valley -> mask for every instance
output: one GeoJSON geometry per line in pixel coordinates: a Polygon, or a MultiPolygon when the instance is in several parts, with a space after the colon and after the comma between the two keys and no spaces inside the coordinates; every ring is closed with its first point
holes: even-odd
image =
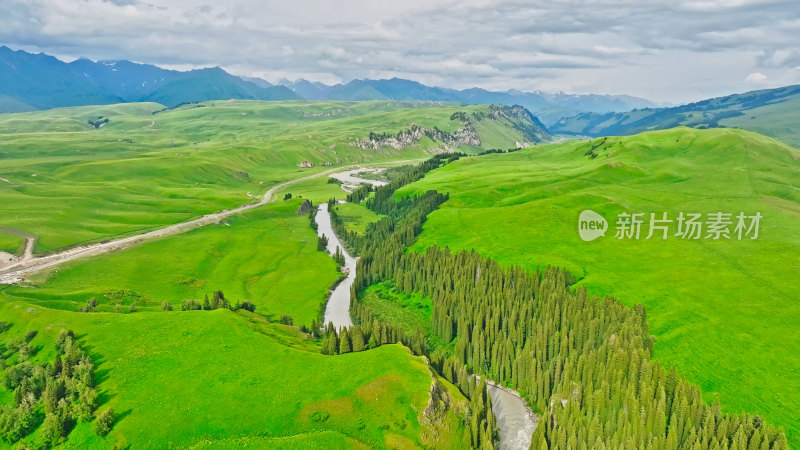
{"type": "MultiPolygon", "coordinates": [[[[550,137],[532,121],[510,109],[408,102],[320,103],[219,101],[162,111],[151,103],[88,107],[0,116],[5,145],[0,191],[15,213],[1,224],[16,232],[2,234],[8,253],[28,258],[1,269],[0,320],[13,324],[9,337],[36,328],[34,360],[48,361],[53,352],[45,342],[66,327],[75,329],[99,367],[102,407],[112,407],[120,417],[108,436],[100,439],[81,421],[63,439],[66,446],[199,447],[326,447],[528,448],[561,436],[552,423],[615,413],[619,399],[599,388],[584,395],[593,399],[609,395],[607,401],[574,408],[563,377],[577,370],[578,352],[556,338],[584,322],[571,316],[561,325],[549,323],[550,311],[500,309],[481,320],[496,336],[495,344],[475,332],[464,335],[466,315],[455,314],[450,332],[442,323],[448,288],[419,278],[417,254],[440,259],[442,271],[459,277],[446,252],[472,251],[460,264],[533,286],[515,293],[498,287],[502,299],[530,292],[530,308],[558,308],[608,323],[601,333],[637,336],[615,350],[654,375],[641,389],[671,389],[667,369],[678,368],[676,398],[692,398],[691,407],[778,449],[797,434],[789,412],[799,390],[789,379],[797,361],[787,356],[781,369],[768,369],[766,345],[784,355],[797,354],[792,342],[778,337],[795,333],[796,311],[790,300],[792,264],[776,267],[771,258],[789,261],[800,248],[791,232],[796,226],[798,150],[752,132],[679,128],[627,137],[531,144],[550,137]],[[765,218],[759,241],[677,242],[576,241],[575,220],[583,208],[611,217],[623,210],[709,210],[757,209],[765,218]],[[608,318],[581,297],[581,290],[619,298],[608,309],[623,318],[647,310],[643,331],[608,318]],[[496,348],[513,331],[492,321],[518,320],[531,338],[516,337],[496,348]],[[95,129],[80,121],[89,114],[110,117],[108,125],[95,129]],[[538,353],[539,345],[562,346],[549,361],[538,353]],[[184,388],[168,390],[178,409],[168,407],[164,388],[180,381],[184,388]],[[739,413],[757,414],[770,425],[755,433],[753,418],[739,413]],[[655,278],[665,263],[674,284],[655,278]],[[169,427],[151,434],[154,414],[169,427]],[[770,285],[772,302],[758,301],[764,285],[770,285]],[[48,219],[37,212],[46,207],[63,209],[48,219]],[[713,265],[716,279],[697,275],[713,265]],[[466,128],[473,130],[467,139],[451,140],[466,128]],[[332,258],[342,248],[343,268],[332,258]],[[769,315],[772,308],[783,312],[785,320],[769,315]]],[[[600,439],[612,446],[624,431],[609,423],[600,435],[594,428],[577,428],[572,439],[600,439]]],[[[656,422],[653,436],[642,430],[635,439],[655,439],[667,448],[676,431],[656,422]]],[[[495,297],[464,292],[476,312],[497,308],[480,303],[495,297]]],[[[615,375],[594,373],[600,380],[630,380],[627,368],[615,375]]],[[[612,350],[589,341],[591,359],[612,350]]],[[[41,442],[42,428],[34,428],[24,442],[41,442]]],[[[665,408],[637,395],[642,408],[665,408]]],[[[694,424],[704,437],[710,428],[694,424]]]]}

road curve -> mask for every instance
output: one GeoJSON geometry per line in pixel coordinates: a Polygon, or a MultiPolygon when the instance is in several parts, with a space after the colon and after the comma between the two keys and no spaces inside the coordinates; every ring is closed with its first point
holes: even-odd
{"type": "MultiPolygon", "coordinates": [[[[102,254],[131,247],[152,239],[178,234],[213,223],[217,223],[228,216],[259,207],[270,201],[276,191],[296,183],[327,175],[339,171],[363,167],[368,167],[378,163],[367,163],[340,167],[280,183],[270,188],[259,202],[246,204],[236,208],[205,215],[195,219],[148,232],[120,239],[77,247],[46,256],[21,260],[0,270],[0,284],[14,284],[22,281],[25,277],[57,265],[73,260],[102,254]]],[[[392,164],[410,162],[418,160],[389,161],[392,164]]]]}

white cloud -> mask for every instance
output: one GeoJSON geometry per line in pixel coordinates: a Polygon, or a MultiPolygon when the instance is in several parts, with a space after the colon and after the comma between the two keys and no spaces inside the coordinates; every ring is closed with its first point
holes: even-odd
{"type": "Polygon", "coordinates": [[[800,55],[795,48],[800,27],[800,4],[794,0],[582,0],[409,0],[390,2],[367,0],[229,1],[187,0],[2,0],[4,13],[0,14],[0,45],[43,51],[65,58],[126,59],[176,67],[202,67],[218,65],[240,75],[256,75],[270,79],[307,77],[313,80],[341,80],[392,75],[455,88],[478,86],[490,89],[555,90],[577,93],[626,93],[666,101],[686,101],[748,89],[753,81],[748,74],[769,73],[769,83],[800,83],[800,55]]]}
{"type": "Polygon", "coordinates": [[[768,77],[764,74],[760,72],[753,72],[748,75],[745,79],[745,81],[752,83],[761,83],[767,80],[768,77]]]}

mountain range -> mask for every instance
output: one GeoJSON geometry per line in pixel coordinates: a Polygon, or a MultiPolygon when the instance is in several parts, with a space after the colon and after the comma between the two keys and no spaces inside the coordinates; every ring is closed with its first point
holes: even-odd
{"type": "Polygon", "coordinates": [[[378,80],[353,80],[345,84],[328,85],[301,79],[291,82],[284,80],[276,85],[261,79],[234,76],[217,67],[183,72],[127,61],[93,61],[83,58],[67,63],[45,53],[33,54],[21,50],[15,51],[3,46],[0,50],[0,112],[14,112],[70,106],[127,102],[154,101],[172,107],[183,103],[216,99],[232,99],[287,100],[295,99],[356,101],[373,100],[422,100],[480,104],[520,105],[530,110],[548,126],[562,118],[584,112],[618,112],[655,105],[645,99],[621,95],[576,95],[557,93],[511,91],[499,92],[476,88],[461,90],[427,86],[417,82],[398,78],[378,80]]]}
{"type": "Polygon", "coordinates": [[[261,86],[232,75],[219,68],[198,69],[184,72],[164,69],[153,65],[135,63],[128,61],[95,61],[80,59],[67,63],[46,54],[33,54],[22,51],[14,51],[3,45],[0,49],[0,112],[15,112],[71,106],[152,101],[171,107],[188,102],[230,98],[268,100],[280,100],[301,99],[296,93],[283,86],[261,86]]]}
{"type": "Polygon", "coordinates": [[[783,140],[791,145],[800,145],[800,132],[796,125],[800,116],[800,85],[765,89],[718,97],[674,107],[633,109],[625,112],[608,113],[584,112],[571,117],[565,117],[547,126],[551,133],[589,136],[594,137],[616,135],[630,135],[649,130],[664,129],[680,126],[699,128],[734,127],[747,129],[783,140]]]}
{"type": "Polygon", "coordinates": [[[340,100],[351,101],[374,100],[426,100],[458,102],[468,104],[497,104],[510,106],[519,105],[531,111],[548,126],[561,118],[574,115],[581,112],[620,112],[638,108],[657,106],[646,99],[624,95],[578,95],[559,93],[527,92],[515,90],[500,92],[476,88],[461,90],[427,86],[417,82],[398,78],[379,80],[354,80],[344,84],[328,85],[302,79],[292,82],[283,79],[279,84],[289,88],[308,100],[340,100]]]}

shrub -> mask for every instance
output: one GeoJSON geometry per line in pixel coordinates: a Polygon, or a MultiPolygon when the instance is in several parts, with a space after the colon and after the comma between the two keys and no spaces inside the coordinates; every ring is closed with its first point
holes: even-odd
{"type": "Polygon", "coordinates": [[[106,436],[110,432],[113,427],[115,420],[115,416],[114,412],[112,408],[109,408],[98,414],[93,426],[93,430],[97,435],[102,436],[106,436]]]}

